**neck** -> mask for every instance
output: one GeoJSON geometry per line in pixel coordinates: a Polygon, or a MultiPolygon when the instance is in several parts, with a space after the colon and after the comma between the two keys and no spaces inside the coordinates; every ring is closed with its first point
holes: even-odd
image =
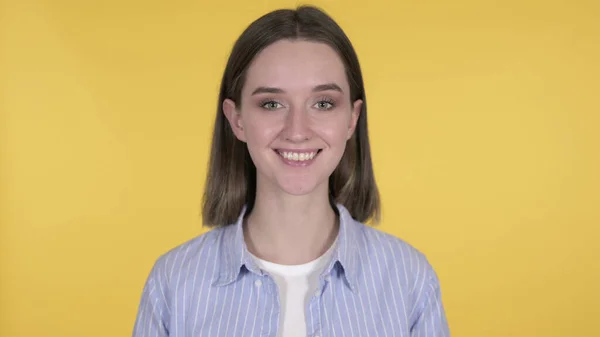
{"type": "Polygon", "coordinates": [[[326,185],[308,195],[300,196],[292,196],[280,191],[270,191],[263,189],[257,189],[256,199],[253,208],[244,225],[244,234],[246,243],[250,252],[261,259],[276,263],[290,265],[307,263],[321,256],[334,242],[338,232],[338,223],[336,215],[329,202],[326,185]]]}

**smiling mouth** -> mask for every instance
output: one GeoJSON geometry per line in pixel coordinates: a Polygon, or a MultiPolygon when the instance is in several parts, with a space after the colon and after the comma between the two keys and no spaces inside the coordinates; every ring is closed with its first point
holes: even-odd
{"type": "Polygon", "coordinates": [[[274,151],[286,162],[290,163],[303,164],[307,164],[313,161],[323,149],[310,150],[306,151],[302,151],[282,150],[278,149],[274,151]]]}

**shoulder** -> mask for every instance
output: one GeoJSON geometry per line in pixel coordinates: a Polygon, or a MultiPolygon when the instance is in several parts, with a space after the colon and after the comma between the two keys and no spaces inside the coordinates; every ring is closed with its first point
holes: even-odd
{"type": "Polygon", "coordinates": [[[361,229],[363,241],[360,245],[360,255],[367,257],[362,259],[361,267],[363,271],[371,274],[380,275],[380,282],[399,290],[407,304],[412,320],[419,316],[430,300],[439,294],[439,281],[436,273],[425,254],[404,240],[375,228],[362,224],[357,224],[361,229]],[[386,284],[384,280],[389,280],[386,284]]]}
{"type": "Polygon", "coordinates": [[[382,254],[393,259],[392,260],[398,264],[404,264],[417,266],[419,265],[428,264],[426,256],[418,249],[404,240],[400,238],[385,232],[377,228],[359,223],[357,223],[362,233],[364,248],[378,255],[382,254]]]}
{"type": "Polygon", "coordinates": [[[390,272],[397,273],[406,280],[406,284],[411,288],[417,288],[424,284],[428,284],[437,282],[437,277],[433,267],[424,253],[406,241],[400,238],[385,232],[377,228],[359,223],[355,224],[359,226],[363,240],[361,246],[362,252],[367,258],[368,264],[376,264],[386,268],[390,272]]]}
{"type": "Polygon", "coordinates": [[[155,262],[150,276],[156,280],[154,281],[165,286],[177,281],[176,278],[180,277],[180,275],[189,273],[193,269],[201,269],[207,267],[202,264],[216,263],[220,253],[220,247],[226,231],[226,227],[219,227],[211,230],[198,236],[175,247],[158,257],[155,262]]]}
{"type": "MultiPolygon", "coordinates": [[[[372,274],[376,274],[379,267],[381,289],[390,290],[384,293],[393,295],[397,293],[402,294],[399,298],[405,305],[405,309],[412,326],[420,323],[419,329],[437,328],[439,332],[448,329],[441,299],[440,285],[437,274],[424,253],[405,241],[399,238],[372,227],[362,225],[363,241],[362,252],[367,258],[368,263],[361,267],[372,274]]],[[[443,333],[435,332],[436,336],[443,333]]]]}

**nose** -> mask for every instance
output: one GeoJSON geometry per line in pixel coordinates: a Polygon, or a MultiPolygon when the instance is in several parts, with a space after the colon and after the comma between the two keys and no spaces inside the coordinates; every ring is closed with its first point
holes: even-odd
{"type": "Polygon", "coordinates": [[[312,131],[310,127],[310,120],[308,114],[308,112],[303,109],[290,109],[286,116],[284,129],[283,134],[286,140],[294,142],[301,142],[310,139],[312,135],[312,131]]]}

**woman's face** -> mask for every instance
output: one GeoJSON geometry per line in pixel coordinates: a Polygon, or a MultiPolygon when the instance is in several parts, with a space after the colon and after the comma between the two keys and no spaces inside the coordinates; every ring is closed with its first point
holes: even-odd
{"type": "Polygon", "coordinates": [[[269,46],[257,55],[248,69],[241,97],[241,106],[236,106],[230,99],[223,102],[224,111],[237,138],[247,144],[249,152],[257,169],[257,183],[269,186],[258,186],[259,190],[264,187],[277,189],[292,195],[304,195],[317,191],[327,192],[328,179],[340,161],[345,149],[346,143],[354,131],[361,107],[362,101],[351,102],[349,88],[343,63],[334,50],[326,44],[299,40],[281,40],[269,46]]]}

